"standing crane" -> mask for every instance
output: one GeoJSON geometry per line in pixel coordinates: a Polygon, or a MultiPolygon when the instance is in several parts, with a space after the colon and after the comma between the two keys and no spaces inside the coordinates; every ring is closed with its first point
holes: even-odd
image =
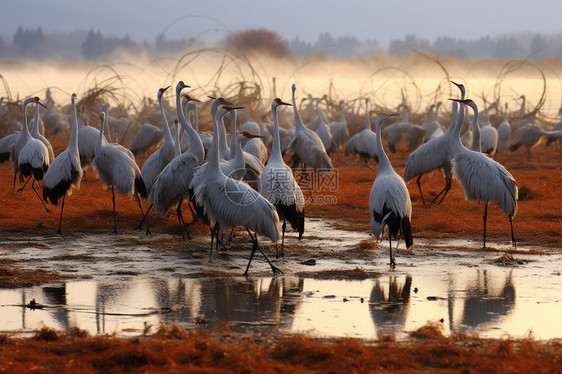
{"type": "Polygon", "coordinates": [[[83,173],[79,158],[78,141],[77,137],[78,129],[78,124],[76,110],[76,94],[72,94],[71,98],[72,114],[72,126],[70,139],[67,148],[54,159],[44,177],[43,184],[43,199],[46,201],[50,200],[53,205],[58,205],[58,200],[62,197],[61,213],[58,232],[62,233],[62,218],[66,194],[70,195],[74,188],[79,189],[83,173]]]}
{"type": "MultiPolygon", "coordinates": [[[[413,241],[411,229],[411,221],[412,207],[409,192],[403,179],[394,170],[382,146],[381,136],[377,136],[378,150],[378,171],[370,192],[369,203],[369,209],[371,216],[371,232],[378,240],[387,225],[388,229],[390,258],[390,265],[394,268],[395,262],[392,250],[392,237],[396,237],[400,233],[403,238],[408,248],[413,245],[413,241]]],[[[375,121],[376,131],[379,135],[382,122],[386,119],[396,115],[394,114],[383,113],[378,115],[375,121]]]]}
{"type": "Polygon", "coordinates": [[[281,252],[283,257],[284,251],[284,241],[287,219],[293,228],[298,231],[300,241],[304,230],[305,221],[304,210],[304,197],[301,189],[295,179],[290,168],[285,163],[281,154],[277,108],[283,105],[291,105],[278,98],[272,101],[273,125],[273,137],[272,150],[267,164],[263,170],[260,179],[260,194],[263,196],[275,207],[280,219],[283,220],[282,229],[282,237],[281,252]]]}
{"type": "MultiPolygon", "coordinates": [[[[218,126],[213,117],[213,140],[207,157],[209,166],[204,169],[201,176],[202,181],[194,189],[194,198],[196,205],[200,207],[205,214],[212,229],[212,235],[217,234],[217,241],[219,232],[224,232],[236,226],[245,226],[253,243],[253,248],[244,275],[247,275],[252,259],[257,249],[262,253],[275,275],[282,272],[270,262],[258,243],[258,234],[267,236],[274,243],[278,241],[280,235],[279,218],[274,206],[245,182],[229,178],[221,171],[218,140],[218,126]],[[250,230],[254,231],[253,235],[250,230]]],[[[218,105],[226,103],[224,99],[219,98],[214,100],[211,110],[215,110],[218,105]]]]}
{"type": "MultiPolygon", "coordinates": [[[[453,158],[451,163],[453,175],[461,185],[464,191],[465,199],[468,201],[485,202],[485,207],[483,219],[483,248],[486,248],[486,225],[488,206],[489,201],[496,201],[500,206],[509,219],[511,229],[512,243],[513,247],[516,248],[516,243],[513,228],[512,219],[516,213],[517,209],[518,189],[516,181],[510,173],[500,164],[482,153],[466,149],[462,144],[459,137],[455,137],[452,147],[453,158]]],[[[456,99],[452,99],[472,108],[474,112],[474,116],[473,121],[478,118],[478,109],[476,104],[470,99],[460,100],[456,99]]],[[[458,122],[455,130],[458,135],[461,125],[458,122]]]]}

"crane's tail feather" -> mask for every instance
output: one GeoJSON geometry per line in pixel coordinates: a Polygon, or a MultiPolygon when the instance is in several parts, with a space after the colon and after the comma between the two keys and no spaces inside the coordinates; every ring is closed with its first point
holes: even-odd
{"type": "Polygon", "coordinates": [[[413,239],[410,219],[407,217],[405,217],[401,219],[401,228],[405,243],[407,248],[408,248],[413,245],[413,239]]]}

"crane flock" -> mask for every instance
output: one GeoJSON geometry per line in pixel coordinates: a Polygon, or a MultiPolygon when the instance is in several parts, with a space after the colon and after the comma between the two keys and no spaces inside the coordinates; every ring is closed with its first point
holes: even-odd
{"type": "Polygon", "coordinates": [[[105,188],[111,188],[113,207],[113,232],[118,233],[114,188],[121,194],[138,198],[143,223],[152,208],[163,217],[174,208],[183,232],[191,239],[181,208],[184,203],[191,208],[192,219],[208,225],[211,231],[210,256],[214,247],[225,246],[224,235],[238,227],[246,229],[252,244],[246,275],[256,251],[261,252],[275,275],[283,272],[268,259],[258,240],[261,235],[276,244],[281,240],[281,257],[284,253],[287,221],[302,240],[305,230],[305,196],[294,174],[298,166],[325,173],[334,169],[330,155],[344,148],[346,156],[358,154],[363,167],[372,159],[379,164],[369,196],[370,232],[378,239],[388,236],[390,265],[396,265],[392,244],[393,239],[403,240],[407,248],[413,246],[416,229],[412,225],[412,216],[424,212],[413,212],[407,183],[415,177],[424,208],[430,206],[440,197],[439,205],[452,187],[453,178],[462,187],[466,201],[484,202],[482,247],[486,249],[486,225],[489,202],[496,202],[509,218],[512,246],[517,247],[512,221],[518,207],[518,186],[512,175],[492,157],[524,145],[530,150],[542,136],[551,140],[562,138],[562,130],[545,131],[535,124],[525,125],[516,130],[509,124],[506,103],[503,120],[496,130],[485,115],[484,125],[475,101],[467,99],[464,85],[453,82],[461,92],[460,99],[451,98],[452,116],[448,129],[440,125],[438,113],[442,103],[432,104],[425,124],[416,125],[403,119],[382,129],[383,122],[399,115],[394,113],[379,113],[375,120],[375,131],[371,130],[369,98],[365,99],[365,125],[363,130],[350,135],[343,102],[339,102],[341,111],[340,119],[328,123],[319,106],[321,98],[312,98],[320,122],[314,131],[305,124],[296,105],[296,85],[292,84],[292,105],[276,97],[271,104],[272,125],[262,123],[260,118],[241,125],[245,131],[237,132],[236,115],[242,108],[223,98],[211,97],[210,115],[213,135],[198,133],[198,106],[201,101],[183,93],[189,86],[180,80],[175,89],[177,125],[169,126],[163,98],[168,86],[157,91],[162,129],[145,123],[133,141],[133,152],[119,143],[109,143],[106,137],[108,113],[99,113],[100,129],[87,125],[79,126],[75,94],[71,95],[71,131],[68,147],[55,157],[50,143],[40,131],[39,106],[44,106],[38,97],[23,99],[23,130],[0,139],[0,162],[10,158],[14,174],[14,190],[18,173],[22,182],[32,180],[31,186],[49,213],[46,203],[56,204],[62,198],[58,232],[62,232],[63,212],[66,196],[79,187],[84,168],[91,165],[105,188]],[[416,147],[406,158],[403,177],[394,170],[383,146],[383,138],[387,138],[390,151],[395,152],[397,142],[411,130],[419,139],[420,130],[426,142],[415,140],[416,147]],[[434,170],[443,170],[446,182],[444,189],[427,205],[421,189],[420,177],[434,170]],[[287,129],[280,124],[277,111],[283,107],[292,108],[295,127],[287,129]],[[470,150],[461,142],[466,126],[466,107],[473,110],[470,150]],[[30,104],[36,105],[33,127],[29,132],[25,109],[30,104]],[[157,147],[140,168],[137,163],[139,155],[157,147]],[[224,120],[230,114],[231,138],[228,144],[224,120]],[[35,188],[35,182],[42,183],[42,198],[35,188]],[[140,199],[151,204],[145,214],[140,199]]]}

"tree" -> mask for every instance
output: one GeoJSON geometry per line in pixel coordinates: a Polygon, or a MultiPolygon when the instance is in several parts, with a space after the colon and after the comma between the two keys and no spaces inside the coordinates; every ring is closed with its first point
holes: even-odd
{"type": "Polygon", "coordinates": [[[255,51],[268,53],[275,57],[286,57],[289,53],[289,44],[282,36],[275,32],[264,28],[258,29],[248,29],[241,31],[231,33],[224,39],[223,44],[228,48],[232,48],[241,51],[255,51]]]}

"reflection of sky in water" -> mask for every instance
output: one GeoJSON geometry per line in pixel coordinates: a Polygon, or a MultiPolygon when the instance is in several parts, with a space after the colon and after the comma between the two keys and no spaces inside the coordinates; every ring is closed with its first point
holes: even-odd
{"type": "Polygon", "coordinates": [[[321,336],[341,336],[375,338],[394,332],[398,338],[430,321],[442,324],[445,333],[456,332],[470,333],[474,331],[485,337],[524,336],[531,330],[537,339],[562,338],[562,326],[558,322],[562,310],[561,279],[555,271],[549,274],[531,263],[524,267],[509,269],[492,266],[487,267],[444,269],[440,267],[411,268],[407,273],[398,271],[361,281],[304,279],[295,277],[246,279],[242,277],[190,279],[169,279],[133,277],[109,282],[79,281],[64,284],[13,290],[0,289],[0,331],[27,331],[45,326],[64,330],[75,326],[93,333],[140,334],[146,323],[156,327],[161,321],[174,323],[187,328],[210,327],[227,320],[234,331],[260,330],[272,331],[278,328],[285,331],[306,332],[321,336]],[[33,299],[40,303],[54,306],[41,310],[31,310],[14,305],[26,304],[33,299]]]}

